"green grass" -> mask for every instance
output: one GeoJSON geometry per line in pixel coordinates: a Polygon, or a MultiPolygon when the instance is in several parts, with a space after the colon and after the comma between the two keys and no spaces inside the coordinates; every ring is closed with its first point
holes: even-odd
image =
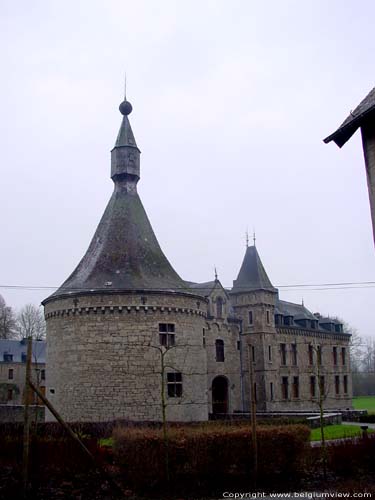
{"type": "Polygon", "coordinates": [[[375,396],[362,396],[360,397],[354,397],[353,400],[353,407],[356,409],[367,409],[369,414],[375,414],[375,396]]]}
{"type": "Polygon", "coordinates": [[[99,441],[100,446],[105,447],[112,447],[113,445],[113,438],[111,437],[109,438],[101,438],[99,441]]]}
{"type": "MultiPolygon", "coordinates": [[[[361,436],[362,432],[359,425],[330,425],[324,427],[324,434],[326,440],[352,437],[361,436]]],[[[312,441],[321,441],[321,436],[320,427],[315,429],[311,430],[310,439],[312,441]]],[[[369,429],[367,433],[375,432],[374,430],[369,429]]]]}

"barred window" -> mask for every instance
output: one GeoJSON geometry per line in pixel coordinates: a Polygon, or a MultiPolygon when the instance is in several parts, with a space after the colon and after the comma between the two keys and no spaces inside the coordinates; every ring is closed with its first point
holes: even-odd
{"type": "Polygon", "coordinates": [[[181,397],[182,395],[182,373],[178,372],[170,372],[168,373],[167,374],[167,388],[168,396],[171,397],[181,397]]]}
{"type": "Polygon", "coordinates": [[[175,325],[170,323],[159,323],[159,339],[160,345],[167,347],[170,347],[175,345],[175,325]]]}

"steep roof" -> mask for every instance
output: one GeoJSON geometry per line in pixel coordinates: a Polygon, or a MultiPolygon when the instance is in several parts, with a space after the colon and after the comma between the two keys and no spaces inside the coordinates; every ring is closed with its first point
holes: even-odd
{"type": "Polygon", "coordinates": [[[268,290],[274,292],[278,291],[273,286],[264,268],[256,248],[255,246],[248,246],[237,278],[233,283],[232,293],[237,293],[258,290],[268,290]]]}
{"type": "MultiPolygon", "coordinates": [[[[43,303],[62,295],[84,292],[115,292],[141,290],[159,290],[188,292],[186,284],[173,269],[160,247],[138,194],[136,186],[139,178],[139,153],[128,118],[124,116],[115,147],[112,151],[112,178],[115,184],[114,191],[87,251],[75,270],[57,291],[48,298],[43,303]]],[[[131,110],[126,100],[120,107],[120,111],[129,114],[131,110]]]]}
{"type": "Polygon", "coordinates": [[[296,319],[304,319],[317,320],[313,313],[310,312],[304,305],[298,304],[293,303],[277,299],[275,305],[275,314],[280,314],[286,316],[292,316],[296,319]]]}
{"type": "Polygon", "coordinates": [[[362,124],[364,120],[374,113],[375,115],[375,86],[369,93],[349,115],[338,129],[332,134],[324,139],[325,144],[333,140],[340,148],[345,144],[362,124]]]}

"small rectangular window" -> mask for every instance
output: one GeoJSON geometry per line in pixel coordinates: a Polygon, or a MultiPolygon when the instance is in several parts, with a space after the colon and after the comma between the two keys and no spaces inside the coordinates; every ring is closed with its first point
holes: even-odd
{"type": "Polygon", "coordinates": [[[170,323],[160,323],[159,326],[159,339],[160,345],[164,346],[165,347],[171,347],[175,345],[175,325],[170,323]]]}
{"type": "Polygon", "coordinates": [[[295,344],[291,344],[292,354],[292,364],[295,366],[297,366],[297,345],[295,344]]]}
{"type": "Polygon", "coordinates": [[[253,393],[254,401],[257,402],[257,386],[255,382],[253,385],[253,393]]]}
{"type": "Polygon", "coordinates": [[[294,377],[293,378],[293,397],[295,398],[299,398],[299,378],[300,377],[296,376],[294,377]]]}
{"type": "Polygon", "coordinates": [[[204,349],[206,346],[206,341],[205,332],[205,328],[203,328],[202,337],[202,342],[204,349]]]}
{"type": "Polygon", "coordinates": [[[254,364],[255,360],[255,346],[251,346],[252,357],[252,361],[254,364]]]}
{"type": "Polygon", "coordinates": [[[281,343],[280,346],[281,361],[281,365],[285,365],[287,364],[286,351],[286,345],[285,343],[281,343]]]}
{"type": "Polygon", "coordinates": [[[13,369],[9,369],[8,372],[8,379],[11,380],[14,378],[14,371],[13,369]]]}
{"type": "Polygon", "coordinates": [[[171,397],[181,397],[182,395],[182,373],[178,372],[170,372],[168,373],[167,374],[167,388],[168,396],[171,397]]]}
{"type": "Polygon", "coordinates": [[[7,394],[7,399],[8,401],[12,401],[13,399],[13,391],[12,389],[8,389],[7,394]]]}
{"type": "Polygon", "coordinates": [[[241,348],[241,342],[239,339],[237,342],[237,350],[240,350],[241,348]]]}
{"type": "Polygon", "coordinates": [[[41,380],[45,380],[45,369],[42,369],[41,372],[41,380]]]}
{"type": "Polygon", "coordinates": [[[274,383],[270,382],[270,400],[273,401],[274,399],[274,393],[273,384],[274,383]]]}
{"type": "Polygon", "coordinates": [[[216,353],[216,362],[224,362],[225,358],[224,353],[224,341],[220,339],[217,339],[215,343],[216,353]]]}
{"type": "Polygon", "coordinates": [[[267,324],[270,324],[270,313],[268,309],[266,312],[266,318],[267,324]]]}
{"type": "Polygon", "coordinates": [[[336,375],[335,378],[335,394],[338,395],[340,394],[340,379],[338,375],[336,375]]]}
{"type": "Polygon", "coordinates": [[[320,381],[319,386],[320,394],[321,396],[325,396],[325,378],[324,376],[320,376],[320,381]]]}
{"type": "Polygon", "coordinates": [[[282,398],[286,400],[289,396],[288,385],[288,377],[282,377],[282,398]]]}
{"type": "Polygon", "coordinates": [[[310,379],[310,395],[313,399],[316,395],[316,380],[315,376],[311,376],[310,379]]]}
{"type": "Polygon", "coordinates": [[[269,362],[272,362],[272,347],[270,344],[268,347],[268,356],[269,362]]]}
{"type": "Polygon", "coordinates": [[[249,325],[252,325],[253,323],[253,312],[251,311],[249,311],[249,325]]]}

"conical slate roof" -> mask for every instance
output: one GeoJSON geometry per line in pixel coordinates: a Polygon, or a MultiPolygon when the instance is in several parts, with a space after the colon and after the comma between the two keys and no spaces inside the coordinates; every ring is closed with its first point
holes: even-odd
{"type": "MultiPolygon", "coordinates": [[[[173,269],[160,247],[137,192],[136,186],[139,178],[139,153],[128,118],[124,116],[115,146],[112,152],[112,178],[115,184],[114,191],[86,253],[77,267],[70,276],[54,294],[44,301],[45,303],[62,295],[86,292],[111,291],[115,292],[141,290],[158,290],[188,292],[186,284],[173,269]]],[[[130,113],[132,107],[125,101],[119,108],[124,115],[130,113]]]]}
{"type": "Polygon", "coordinates": [[[244,259],[237,278],[233,283],[232,293],[238,293],[263,289],[275,292],[277,291],[273,286],[264,268],[256,248],[255,245],[247,247],[244,259]]]}

